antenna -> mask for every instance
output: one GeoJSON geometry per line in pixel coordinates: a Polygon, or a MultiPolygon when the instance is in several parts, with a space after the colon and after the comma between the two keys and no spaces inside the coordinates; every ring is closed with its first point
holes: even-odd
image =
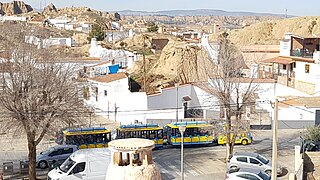
{"type": "Polygon", "coordinates": [[[40,13],[42,10],[41,9],[42,7],[41,0],[40,1],[40,5],[39,9],[40,13]]]}
{"type": "Polygon", "coordinates": [[[285,18],[287,18],[287,11],[288,11],[286,7],[285,9],[285,18]]]}

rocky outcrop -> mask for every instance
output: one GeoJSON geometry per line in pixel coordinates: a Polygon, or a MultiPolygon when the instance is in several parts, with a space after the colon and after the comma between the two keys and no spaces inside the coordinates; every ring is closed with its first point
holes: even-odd
{"type": "Polygon", "coordinates": [[[44,8],[43,13],[43,14],[55,12],[59,12],[58,11],[55,6],[51,3],[49,5],[44,8]]]}
{"type": "Polygon", "coordinates": [[[27,13],[33,11],[33,8],[29,5],[26,4],[22,1],[13,1],[9,3],[1,3],[0,1],[0,14],[3,15],[13,15],[27,13]]]}

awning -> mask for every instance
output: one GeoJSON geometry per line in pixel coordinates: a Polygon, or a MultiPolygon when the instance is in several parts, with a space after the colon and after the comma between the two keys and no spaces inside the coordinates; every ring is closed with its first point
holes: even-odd
{"type": "Polygon", "coordinates": [[[269,59],[264,60],[261,62],[266,63],[274,63],[283,64],[287,65],[295,62],[296,61],[291,58],[287,57],[282,57],[278,56],[280,57],[276,57],[269,59]]]}

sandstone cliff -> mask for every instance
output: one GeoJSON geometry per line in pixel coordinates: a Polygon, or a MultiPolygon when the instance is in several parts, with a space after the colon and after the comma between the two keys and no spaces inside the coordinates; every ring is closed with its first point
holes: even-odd
{"type": "Polygon", "coordinates": [[[250,45],[257,44],[261,45],[265,44],[270,45],[278,45],[280,40],[283,38],[284,33],[289,32],[297,35],[304,36],[316,35],[320,35],[320,17],[314,17],[311,16],[307,17],[299,17],[284,19],[280,20],[266,21],[251,25],[239,30],[232,30],[230,37],[233,42],[241,46],[246,45],[250,45]]]}
{"type": "Polygon", "coordinates": [[[3,15],[13,15],[26,13],[34,10],[33,9],[30,5],[25,4],[23,1],[13,1],[9,3],[1,3],[0,1],[0,14],[3,15]]]}

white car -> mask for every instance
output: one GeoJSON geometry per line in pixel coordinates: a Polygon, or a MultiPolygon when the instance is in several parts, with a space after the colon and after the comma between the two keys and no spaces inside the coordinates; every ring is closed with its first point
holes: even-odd
{"type": "Polygon", "coordinates": [[[231,172],[231,173],[226,175],[226,179],[224,180],[271,180],[271,177],[263,171],[259,170],[259,169],[241,168],[236,172],[231,172]]]}
{"type": "MultiPolygon", "coordinates": [[[[258,169],[262,171],[263,171],[269,175],[273,174],[272,173],[272,165],[271,161],[267,159],[263,156],[259,154],[255,153],[243,152],[236,152],[229,161],[228,164],[228,169],[248,168],[254,169],[258,169]]],[[[281,175],[282,173],[282,168],[279,166],[278,165],[277,171],[277,175],[281,175]]]]}

